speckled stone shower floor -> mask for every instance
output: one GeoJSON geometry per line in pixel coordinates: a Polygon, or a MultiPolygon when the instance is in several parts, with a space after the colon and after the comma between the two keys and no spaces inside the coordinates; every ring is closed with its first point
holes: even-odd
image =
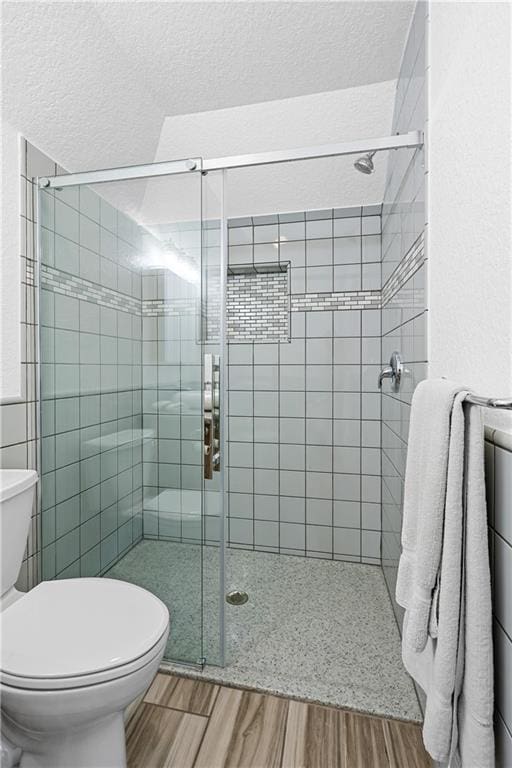
{"type": "MultiPolygon", "coordinates": [[[[202,670],[167,664],[168,668],[190,676],[397,718],[420,721],[421,715],[413,685],[402,665],[399,634],[381,570],[376,566],[229,549],[226,553],[226,591],[235,587],[249,592],[249,602],[239,607],[226,605],[227,665],[223,668],[208,663],[202,670]]],[[[106,576],[124,579],[148,588],[166,602],[170,608],[172,629],[167,651],[167,658],[182,659],[196,646],[200,622],[196,590],[200,588],[198,547],[191,545],[145,540],[132,549],[106,576]]],[[[205,656],[217,658],[218,596],[216,591],[218,568],[218,550],[207,546],[204,560],[205,656]]]]}

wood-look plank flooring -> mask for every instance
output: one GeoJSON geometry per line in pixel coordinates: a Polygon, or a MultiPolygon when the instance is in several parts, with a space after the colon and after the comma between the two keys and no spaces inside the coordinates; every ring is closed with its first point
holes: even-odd
{"type": "Polygon", "coordinates": [[[423,747],[420,725],[370,716],[250,691],[216,685],[201,681],[159,673],[127,725],[128,768],[431,768],[432,764],[423,747]]]}

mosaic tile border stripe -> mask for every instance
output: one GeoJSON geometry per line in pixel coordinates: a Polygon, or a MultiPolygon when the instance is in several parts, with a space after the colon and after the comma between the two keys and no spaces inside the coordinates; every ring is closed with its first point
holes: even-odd
{"type": "Polygon", "coordinates": [[[383,308],[392,298],[407,282],[419,268],[423,263],[425,259],[424,244],[424,233],[421,234],[397,266],[381,290],[382,300],[383,308]]]}
{"type": "Polygon", "coordinates": [[[82,278],[67,276],[59,270],[45,265],[41,265],[41,275],[42,287],[47,290],[100,305],[132,314],[141,315],[142,309],[142,300],[97,284],[82,278]]]}
{"type": "Polygon", "coordinates": [[[381,304],[381,290],[369,290],[367,291],[355,291],[324,293],[291,294],[291,312],[307,311],[320,311],[339,310],[380,308],[381,304]]]}
{"type": "Polygon", "coordinates": [[[189,314],[198,313],[200,305],[199,299],[191,298],[183,298],[170,300],[162,299],[144,299],[141,303],[143,316],[153,317],[164,316],[180,316],[185,313],[189,314]]]}
{"type": "Polygon", "coordinates": [[[414,309],[420,307],[424,296],[424,288],[419,288],[414,285],[414,281],[405,288],[403,286],[390,298],[385,306],[388,307],[397,307],[405,310],[414,309]]]}
{"type": "MultiPolygon", "coordinates": [[[[41,270],[42,286],[48,290],[133,314],[152,317],[163,316],[178,316],[185,312],[189,313],[197,311],[197,300],[189,298],[168,300],[162,299],[148,299],[142,300],[81,278],[66,275],[57,269],[43,264],[41,270]]],[[[376,309],[386,306],[425,261],[424,238],[423,232],[396,268],[381,290],[293,294],[289,295],[291,312],[304,312],[361,309],[376,309]]],[[[27,282],[32,285],[34,281],[33,271],[27,268],[27,282]]],[[[233,337],[234,328],[230,328],[229,336],[233,337]]]]}

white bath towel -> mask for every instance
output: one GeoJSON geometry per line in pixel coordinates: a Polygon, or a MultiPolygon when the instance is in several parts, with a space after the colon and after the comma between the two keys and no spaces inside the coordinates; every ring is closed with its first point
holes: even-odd
{"type": "Polygon", "coordinates": [[[402,534],[402,554],[400,559],[396,589],[397,602],[408,610],[408,618],[403,637],[413,651],[420,651],[426,646],[432,593],[436,585],[441,555],[448,470],[449,442],[452,410],[455,396],[461,391],[461,387],[443,379],[422,381],[417,387],[413,396],[408,446],[402,534]]]}
{"type": "Polygon", "coordinates": [[[404,561],[401,565],[397,600],[405,609],[402,650],[405,667],[426,693],[426,702],[423,738],[428,751],[439,764],[467,768],[492,768],[494,764],[491,606],[483,464],[483,429],[479,410],[464,403],[466,392],[444,380],[422,382],[417,389],[413,402],[406,480],[407,506],[404,502],[404,561]],[[439,445],[439,437],[428,433],[439,428],[446,441],[444,448],[439,445]],[[416,476],[426,468],[423,481],[416,476]],[[425,488],[424,482],[434,483],[432,488],[425,488]],[[437,398],[439,413],[434,413],[437,398]],[[447,419],[447,405],[452,401],[447,419]],[[417,464],[419,456],[424,464],[417,464]]]}
{"type": "Polygon", "coordinates": [[[463,587],[463,615],[461,644],[464,650],[464,667],[461,676],[461,691],[458,703],[458,736],[452,745],[452,766],[489,768],[495,765],[494,752],[493,713],[494,706],[493,679],[492,609],[485,493],[483,428],[480,410],[473,406],[465,406],[466,422],[466,446],[464,516],[465,521],[463,587]]]}

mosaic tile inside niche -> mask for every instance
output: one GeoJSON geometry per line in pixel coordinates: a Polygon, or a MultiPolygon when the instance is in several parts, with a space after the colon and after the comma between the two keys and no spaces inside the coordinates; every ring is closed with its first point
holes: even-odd
{"type": "Polygon", "coordinates": [[[226,308],[228,341],[253,342],[288,341],[290,330],[290,307],[288,265],[278,264],[276,269],[271,265],[259,266],[254,271],[245,269],[237,273],[232,267],[229,271],[227,281],[227,301],[226,308]]]}

